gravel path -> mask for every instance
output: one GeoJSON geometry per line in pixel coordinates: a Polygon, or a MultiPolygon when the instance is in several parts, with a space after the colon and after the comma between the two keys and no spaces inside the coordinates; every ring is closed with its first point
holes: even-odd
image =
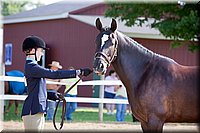
{"type": "MultiPolygon", "coordinates": [[[[92,131],[117,131],[124,132],[129,131],[138,132],[142,132],[142,130],[139,122],[131,123],[101,123],[83,122],[75,122],[69,123],[65,122],[62,130],[60,130],[65,132],[68,131],[75,131],[79,132],[92,131]]],[[[181,131],[187,132],[187,131],[199,133],[199,128],[197,124],[193,123],[187,124],[189,123],[181,123],[183,124],[177,123],[166,123],[164,127],[164,132],[168,132],[181,131]]],[[[6,121],[8,122],[2,122],[3,124],[3,131],[19,131],[19,132],[23,131],[24,127],[22,122],[10,121],[6,121]]],[[[45,125],[45,130],[43,131],[56,131],[54,128],[53,123],[51,122],[46,122],[45,125]]],[[[59,124],[58,125],[59,127],[59,124]]]]}

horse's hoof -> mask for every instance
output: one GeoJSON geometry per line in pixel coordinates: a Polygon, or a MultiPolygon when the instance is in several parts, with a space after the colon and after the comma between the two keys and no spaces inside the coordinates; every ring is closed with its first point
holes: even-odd
{"type": "Polygon", "coordinates": [[[8,110],[6,110],[5,113],[6,114],[10,111],[8,110]]]}
{"type": "Polygon", "coordinates": [[[18,116],[20,114],[17,112],[15,112],[15,115],[18,116]]]}

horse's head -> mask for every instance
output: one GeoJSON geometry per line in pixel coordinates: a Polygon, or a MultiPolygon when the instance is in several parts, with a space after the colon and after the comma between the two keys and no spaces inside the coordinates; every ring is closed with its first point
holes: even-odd
{"type": "Polygon", "coordinates": [[[117,28],[117,24],[115,20],[113,19],[112,18],[111,26],[110,28],[106,27],[107,28],[102,28],[102,24],[99,18],[97,18],[96,21],[96,28],[101,32],[97,35],[96,40],[96,51],[94,59],[93,68],[95,73],[100,74],[105,74],[107,69],[110,65],[115,59],[117,55],[117,48],[118,44],[117,37],[115,33],[115,32],[117,28]]]}

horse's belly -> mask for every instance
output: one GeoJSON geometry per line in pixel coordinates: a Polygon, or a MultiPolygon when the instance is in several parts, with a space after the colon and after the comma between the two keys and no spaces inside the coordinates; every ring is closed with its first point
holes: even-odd
{"type": "Polygon", "coordinates": [[[197,101],[196,103],[192,102],[194,103],[186,103],[181,105],[183,106],[178,105],[173,107],[173,112],[171,112],[171,114],[166,121],[169,122],[199,122],[200,120],[200,114],[199,112],[200,108],[197,101]]]}
{"type": "Polygon", "coordinates": [[[199,118],[198,120],[199,117],[197,116],[193,116],[195,117],[181,117],[183,118],[177,117],[171,118],[166,120],[165,122],[185,122],[192,123],[196,123],[200,122],[199,118]]]}
{"type": "Polygon", "coordinates": [[[197,83],[195,79],[191,80],[182,80],[185,82],[178,81],[174,83],[174,88],[171,89],[171,91],[169,99],[170,105],[171,105],[169,111],[170,109],[170,116],[167,120],[170,122],[199,122],[200,120],[200,115],[199,94],[199,89],[200,89],[197,85],[197,83]]]}

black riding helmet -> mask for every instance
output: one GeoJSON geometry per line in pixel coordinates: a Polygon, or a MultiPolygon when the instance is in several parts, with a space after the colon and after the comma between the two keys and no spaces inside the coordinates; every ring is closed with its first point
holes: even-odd
{"type": "Polygon", "coordinates": [[[22,48],[23,52],[24,52],[33,48],[43,48],[45,50],[49,49],[45,47],[47,46],[46,45],[44,41],[40,37],[36,36],[32,36],[34,35],[30,36],[29,36],[26,38],[25,39],[23,42],[22,48]]]}
{"type": "Polygon", "coordinates": [[[24,53],[25,51],[26,55],[35,55],[35,60],[37,61],[36,51],[35,53],[31,54],[29,53],[32,48],[36,49],[35,50],[35,52],[37,48],[43,48],[45,50],[49,49],[45,47],[47,46],[46,45],[44,41],[40,37],[36,36],[32,36],[34,35],[30,36],[29,36],[26,38],[25,39],[23,42],[22,49],[24,53]]]}

